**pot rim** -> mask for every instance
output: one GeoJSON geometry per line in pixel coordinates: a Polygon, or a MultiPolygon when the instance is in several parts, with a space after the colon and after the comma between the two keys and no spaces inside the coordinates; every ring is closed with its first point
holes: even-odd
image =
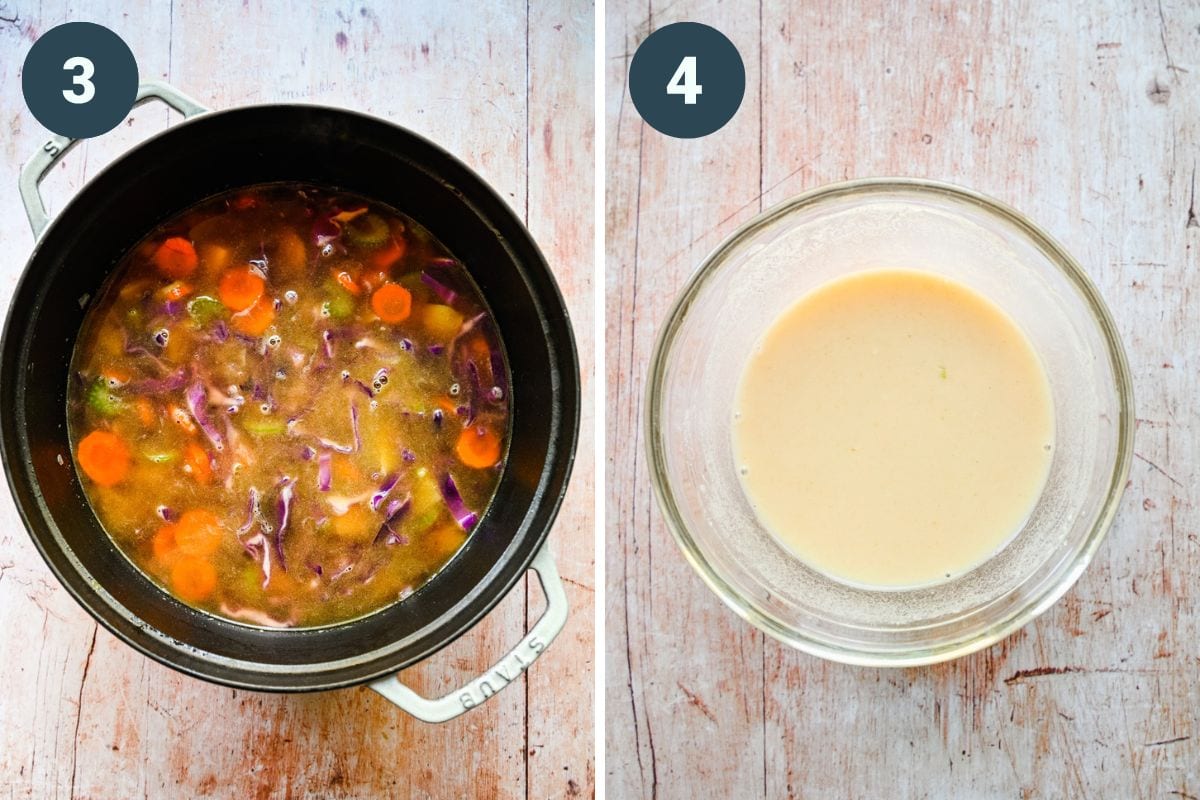
{"type": "MultiPolygon", "coordinates": [[[[456,611],[461,612],[469,594],[421,628],[404,634],[417,640],[448,624],[451,628],[401,661],[387,662],[402,646],[398,640],[354,657],[305,664],[275,665],[221,656],[175,640],[131,612],[93,578],[88,582],[99,603],[113,610],[129,627],[123,628],[101,614],[56,564],[36,528],[48,515],[39,482],[29,479],[32,507],[20,501],[15,466],[25,480],[26,433],[16,430],[16,409],[6,407],[0,437],[0,461],[14,506],[31,541],[59,583],[94,620],[135,650],[171,668],[207,681],[236,688],[277,692],[321,691],[363,684],[397,672],[426,659],[473,628],[513,590],[547,540],[566,494],[577,450],[580,424],[581,386],[578,351],[565,300],[548,262],[523,219],[486,180],[460,159],[430,139],[403,126],[369,113],[326,104],[292,102],[247,104],[197,114],[151,136],[122,153],[91,177],[35,237],[35,242],[11,294],[0,336],[0,354],[7,354],[13,344],[22,364],[28,361],[27,328],[13,330],[15,301],[24,294],[40,295],[42,288],[31,268],[71,207],[90,189],[145,148],[215,119],[268,109],[312,110],[388,127],[449,162],[473,181],[472,194],[503,209],[524,236],[523,244],[536,258],[521,260],[521,267],[545,274],[537,299],[554,315],[561,314],[565,336],[546,340],[551,362],[562,366],[567,382],[557,381],[556,426],[552,432],[548,457],[525,517],[537,509],[546,520],[526,537],[514,537],[506,550],[519,545],[527,550],[513,559],[514,569],[502,556],[471,590],[485,589],[456,623],[456,611]],[[149,647],[143,636],[226,671],[207,672],[170,659],[149,647]],[[341,671],[375,661],[384,662],[346,677],[336,677],[341,671]],[[278,682],[230,676],[293,676],[301,680],[278,682]],[[560,490],[552,493],[545,484],[561,472],[560,490]]],[[[72,549],[64,541],[59,549],[81,579],[86,573],[72,549]]],[[[280,629],[278,635],[300,637],[318,628],[280,629]]],[[[331,627],[352,627],[379,612],[372,613],[331,627]]],[[[5,405],[5,394],[0,392],[0,405],[5,405]]]]}

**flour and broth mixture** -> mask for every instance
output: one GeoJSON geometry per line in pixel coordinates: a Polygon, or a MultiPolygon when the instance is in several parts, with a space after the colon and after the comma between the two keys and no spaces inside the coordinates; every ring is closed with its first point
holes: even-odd
{"type": "Polygon", "coordinates": [[[733,419],[733,449],[745,493],[761,521],[791,553],[822,573],[851,584],[877,588],[903,588],[932,584],[963,574],[987,559],[1019,531],[1041,494],[1053,455],[1054,419],[1051,391],[1042,364],[1025,335],[1000,308],[968,287],[940,276],[913,270],[870,270],[834,280],[808,292],[771,325],[748,361],[738,387],[733,419]]]}

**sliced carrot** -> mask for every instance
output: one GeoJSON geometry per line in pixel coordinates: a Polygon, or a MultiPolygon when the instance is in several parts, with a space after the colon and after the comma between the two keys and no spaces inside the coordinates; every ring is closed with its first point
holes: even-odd
{"type": "Polygon", "coordinates": [[[334,272],[334,278],[339,285],[347,291],[356,296],[360,295],[362,290],[353,276],[347,270],[340,270],[334,272]]]}
{"type": "Polygon", "coordinates": [[[234,267],[223,272],[218,283],[218,296],[222,303],[233,311],[238,312],[251,308],[262,296],[265,289],[265,280],[247,267],[234,267]]]}
{"type": "Polygon", "coordinates": [[[333,531],[340,538],[354,541],[365,542],[369,541],[377,534],[380,524],[379,519],[361,503],[350,506],[346,512],[339,516],[334,516],[332,522],[333,531]]]}
{"type": "Polygon", "coordinates": [[[153,257],[154,262],[159,272],[171,279],[180,279],[190,277],[195,271],[198,265],[198,258],[194,247],[188,239],[181,237],[172,237],[165,240],[156,250],[153,257]]]}
{"type": "Polygon", "coordinates": [[[388,244],[371,255],[369,259],[370,264],[379,269],[387,269],[400,260],[406,251],[406,240],[391,236],[388,244]]]}
{"type": "Polygon", "coordinates": [[[269,297],[264,295],[250,308],[233,316],[231,322],[235,329],[252,336],[259,336],[271,325],[275,318],[274,301],[269,297]]]}
{"type": "Polygon", "coordinates": [[[424,537],[427,548],[435,554],[444,558],[449,556],[458,551],[466,539],[466,533],[456,524],[447,524],[435,528],[424,537]]]}
{"type": "Polygon", "coordinates": [[[184,447],[184,464],[191,476],[201,485],[206,485],[210,483],[213,476],[213,472],[208,454],[203,447],[194,441],[189,441],[184,447]]]}
{"type": "Polygon", "coordinates": [[[331,468],[331,474],[334,490],[349,493],[354,490],[354,487],[364,481],[364,475],[349,456],[335,454],[332,459],[331,468]]]}
{"type": "Polygon", "coordinates": [[[77,452],[77,462],[84,472],[92,481],[101,486],[112,486],[127,478],[130,468],[131,460],[129,448],[121,437],[108,431],[96,430],[89,434],[80,441],[77,452]]]}
{"type": "Polygon", "coordinates": [[[264,589],[267,594],[273,597],[284,597],[294,601],[299,586],[297,581],[289,572],[278,569],[273,569],[269,581],[264,589]]]}
{"type": "Polygon", "coordinates": [[[212,594],[216,587],[217,581],[216,569],[209,561],[199,557],[181,557],[170,570],[170,581],[172,590],[181,600],[194,603],[205,599],[212,594]]]}
{"type": "Polygon", "coordinates": [[[198,556],[208,556],[218,550],[224,537],[219,519],[211,512],[201,509],[194,509],[184,513],[175,525],[175,538],[179,551],[185,555],[198,556]]]}
{"type": "Polygon", "coordinates": [[[168,285],[161,290],[163,297],[168,301],[177,301],[188,295],[192,292],[194,287],[185,281],[177,280],[168,285]]]}
{"type": "Polygon", "coordinates": [[[412,307],[412,295],[408,290],[394,283],[386,283],[375,291],[371,299],[371,308],[381,320],[390,324],[402,322],[409,317],[412,307]]]}
{"type": "Polygon", "coordinates": [[[152,540],[152,548],[155,558],[163,564],[169,564],[177,554],[176,526],[172,524],[168,524],[159,529],[155,534],[152,540]]]}
{"type": "Polygon", "coordinates": [[[501,442],[499,437],[483,426],[473,425],[464,429],[455,445],[455,452],[461,462],[467,466],[474,468],[481,469],[493,466],[499,461],[501,452],[501,442]]]}
{"type": "Polygon", "coordinates": [[[146,427],[152,427],[156,419],[153,405],[147,398],[143,397],[136,400],[136,409],[140,422],[146,427]]]}

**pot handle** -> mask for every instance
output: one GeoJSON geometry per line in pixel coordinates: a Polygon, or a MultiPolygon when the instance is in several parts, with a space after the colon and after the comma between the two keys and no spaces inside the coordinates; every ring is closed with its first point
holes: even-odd
{"type": "MultiPolygon", "coordinates": [[[[23,167],[18,182],[19,189],[36,242],[48,224],[49,217],[39,190],[40,182],[50,170],[79,140],[56,134],[46,141],[39,150],[23,167]]],[[[134,107],[151,99],[158,99],[188,118],[210,110],[168,84],[158,81],[145,81],[140,84],[134,103],[134,107]]]]}
{"type": "Polygon", "coordinates": [[[370,687],[406,712],[426,722],[439,723],[448,721],[479,705],[517,679],[547,647],[565,626],[568,610],[567,598],[552,555],[546,542],[529,566],[537,573],[547,604],[544,612],[520,643],[482,675],[457,690],[440,698],[430,699],[418,694],[400,681],[398,674],[371,682],[370,687]]]}

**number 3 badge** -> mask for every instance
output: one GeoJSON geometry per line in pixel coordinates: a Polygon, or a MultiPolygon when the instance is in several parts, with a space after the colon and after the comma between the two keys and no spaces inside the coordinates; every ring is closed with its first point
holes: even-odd
{"type": "Polygon", "coordinates": [[[87,22],[71,22],[53,28],[37,39],[25,59],[22,75],[22,88],[27,106],[37,120],[54,133],[72,138],[88,138],[103,134],[117,125],[127,116],[136,98],[139,78],[137,65],[131,50],[116,33],[100,25],[87,22]]]}

